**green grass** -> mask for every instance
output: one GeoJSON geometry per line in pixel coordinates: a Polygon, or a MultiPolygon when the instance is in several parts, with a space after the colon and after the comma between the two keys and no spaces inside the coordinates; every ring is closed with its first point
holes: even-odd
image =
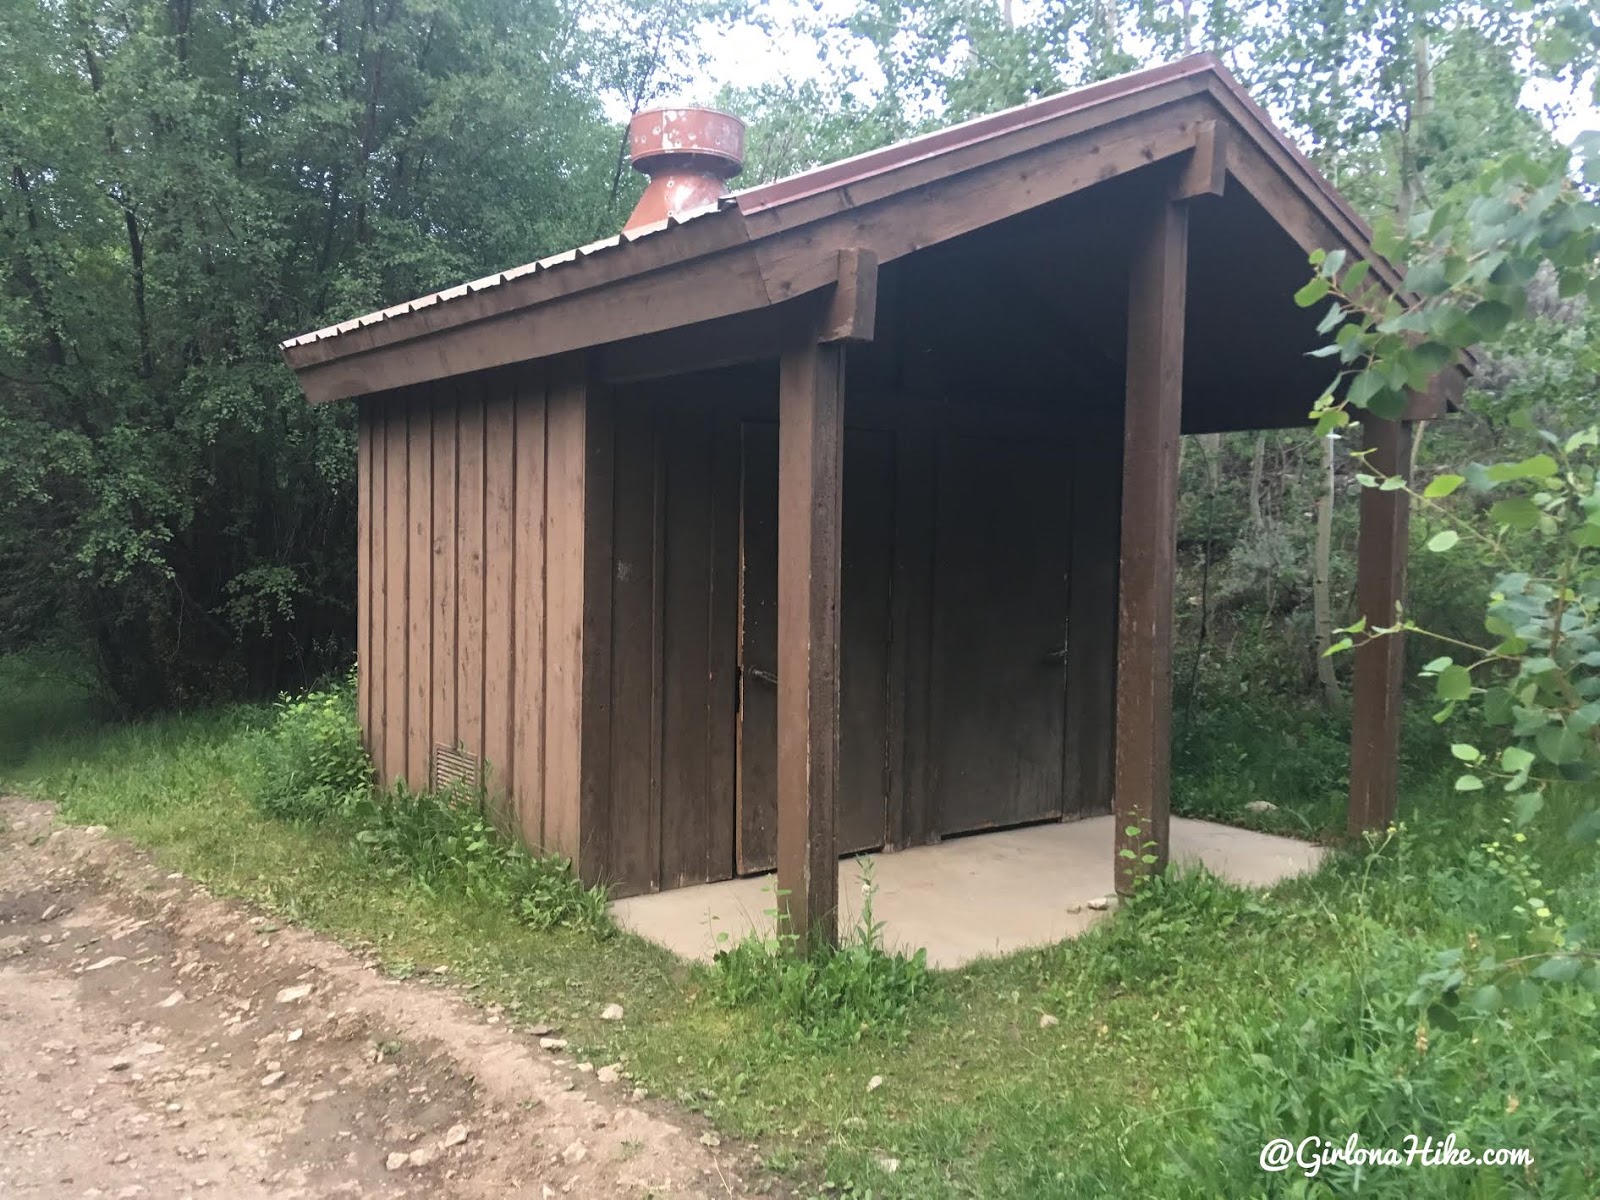
{"type": "MultiPolygon", "coordinates": [[[[749,1003],[730,1003],[726,984],[631,936],[532,928],[490,895],[417,881],[330,828],[265,817],[240,792],[269,710],[247,707],[102,728],[86,725],[59,684],[7,675],[0,697],[0,744],[23,747],[0,767],[10,786],[59,801],[69,821],[105,824],[209,887],[375,951],[397,972],[443,964],[480,1002],[501,1002],[516,1018],[560,1023],[575,1047],[598,1062],[620,1058],[645,1086],[704,1113],[730,1134],[759,1141],[768,1162],[804,1194],[933,1198],[1347,1195],[1352,1180],[1329,1171],[1315,1182],[1259,1172],[1255,1155],[1267,1137],[1360,1132],[1368,1146],[1407,1130],[1535,1149],[1535,1172],[1386,1169],[1365,1177],[1362,1196],[1591,1195],[1599,1188],[1590,1138],[1598,1112],[1594,993],[1569,986],[1533,1009],[1476,1015],[1457,1005],[1415,1006],[1407,996],[1441,950],[1474,943],[1512,953],[1538,946],[1538,929],[1512,912],[1516,890],[1486,865],[1477,845],[1500,828],[1488,802],[1467,808],[1436,779],[1417,782],[1409,827],[1378,854],[1338,856],[1323,872],[1260,897],[1198,875],[1153,889],[1097,932],[1058,946],[933,975],[896,1029],[867,1029],[858,1040],[813,1037],[751,992],[749,1003]],[[610,1001],[626,1006],[621,1025],[597,1019],[610,1001]]],[[[1554,806],[1530,841],[1551,907],[1575,922],[1600,919],[1592,851],[1565,842],[1554,806]]]]}

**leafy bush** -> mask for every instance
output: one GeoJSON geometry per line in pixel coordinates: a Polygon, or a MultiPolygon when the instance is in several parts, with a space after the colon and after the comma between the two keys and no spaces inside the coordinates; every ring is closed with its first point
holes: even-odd
{"type": "Polygon", "coordinates": [[[904,1038],[915,1003],[929,988],[925,949],[909,955],[887,952],[882,945],[882,923],[872,919],[873,887],[868,874],[861,917],[837,947],[822,946],[806,956],[791,952],[792,936],[763,939],[752,936],[717,954],[711,972],[713,994],[729,1007],[760,1007],[811,1042],[830,1045],[856,1042],[873,1035],[895,1042],[904,1038]]]}
{"type": "Polygon", "coordinates": [[[569,859],[554,855],[536,856],[499,830],[484,811],[478,794],[465,789],[434,793],[411,791],[402,784],[359,805],[357,840],[395,875],[409,876],[429,892],[453,889],[509,908],[525,925],[537,930],[569,928],[606,936],[614,932],[603,887],[586,887],[573,873],[569,859]]]}
{"type": "Polygon", "coordinates": [[[284,819],[313,820],[347,814],[371,791],[373,768],[363,745],[354,700],[354,677],[335,687],[297,697],[283,697],[276,703],[270,728],[259,738],[248,788],[252,800],[264,813],[284,819]]]}

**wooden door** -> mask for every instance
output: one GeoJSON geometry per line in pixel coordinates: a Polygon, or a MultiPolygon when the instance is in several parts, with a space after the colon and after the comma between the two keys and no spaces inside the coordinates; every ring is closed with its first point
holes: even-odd
{"type": "MultiPolygon", "coordinates": [[[[894,496],[894,443],[888,433],[853,429],[846,432],[843,481],[840,679],[841,742],[839,805],[835,830],[841,854],[881,847],[886,837],[888,684],[894,496]]],[[[737,859],[739,873],[748,874],[774,869],[776,844],[776,643],[778,430],[774,423],[746,422],[742,435],[742,516],[739,604],[739,695],[737,859]]]]}
{"type": "Polygon", "coordinates": [[[1058,817],[1063,809],[1067,560],[1069,545],[1069,460],[1064,446],[952,435],[941,440],[937,464],[932,683],[931,802],[936,829],[942,835],[1058,817]]]}

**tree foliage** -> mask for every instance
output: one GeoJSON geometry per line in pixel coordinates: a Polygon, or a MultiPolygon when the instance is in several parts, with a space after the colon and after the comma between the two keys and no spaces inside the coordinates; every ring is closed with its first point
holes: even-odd
{"type": "Polygon", "coordinates": [[[127,707],[153,707],[224,693],[265,693],[315,674],[347,656],[354,590],[352,414],[348,406],[308,408],[274,350],[281,337],[586,240],[616,223],[612,169],[618,132],[600,110],[605,92],[651,87],[630,27],[588,31],[566,0],[237,0],[196,6],[191,0],[22,0],[0,13],[7,69],[0,77],[0,516],[0,637],[8,647],[53,636],[90,648],[110,693],[127,707]]]}

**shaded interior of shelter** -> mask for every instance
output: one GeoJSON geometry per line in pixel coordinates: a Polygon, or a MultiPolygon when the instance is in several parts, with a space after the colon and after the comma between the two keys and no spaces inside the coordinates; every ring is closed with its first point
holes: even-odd
{"type": "MultiPolygon", "coordinates": [[[[883,266],[874,342],[851,347],[846,369],[841,626],[841,773],[837,833],[841,853],[916,845],[973,832],[1110,812],[1114,722],[1121,460],[1130,206],[1149,203],[1164,167],[1152,167],[883,266]]],[[[622,385],[614,392],[609,797],[599,875],[624,895],[762,872],[773,867],[776,815],[777,368],[762,363],[622,385]]],[[[1299,425],[1329,376],[1326,360],[1308,358],[1317,319],[1290,299],[1309,273],[1302,250],[1239,188],[1192,205],[1184,383],[1184,432],[1299,425]]]]}
{"type": "MultiPolygon", "coordinates": [[[[850,386],[882,385],[911,394],[958,398],[974,404],[1028,408],[1074,421],[1121,421],[1131,230],[1128,211],[1147,202],[1159,166],[1116,179],[892,263],[883,272],[877,340],[852,352],[850,386]]],[[[1325,341],[1315,330],[1323,310],[1303,311],[1291,299],[1311,273],[1304,252],[1241,187],[1218,197],[1203,197],[1190,204],[1190,256],[1184,362],[1184,433],[1301,425],[1330,375],[1326,362],[1306,355],[1325,341]]]]}

